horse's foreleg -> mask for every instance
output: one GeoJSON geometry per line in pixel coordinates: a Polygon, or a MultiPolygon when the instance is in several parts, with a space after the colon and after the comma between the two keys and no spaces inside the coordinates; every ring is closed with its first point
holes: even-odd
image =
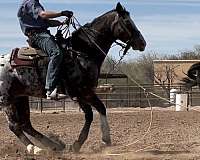
{"type": "Polygon", "coordinates": [[[72,148],[74,152],[79,152],[80,149],[82,145],[83,145],[87,138],[89,133],[91,122],[92,124],[93,118],[93,114],[91,106],[87,104],[79,102],[79,104],[82,110],[84,111],[85,115],[85,123],[82,129],[78,139],[79,140],[75,141],[72,147],[72,148]]]}
{"type": "Polygon", "coordinates": [[[107,143],[105,144],[109,146],[111,145],[110,130],[109,125],[107,119],[106,109],[104,105],[100,99],[98,98],[96,94],[94,94],[94,97],[93,95],[90,101],[91,105],[94,106],[99,113],[100,115],[101,128],[102,134],[102,139],[104,143],[107,143]]]}

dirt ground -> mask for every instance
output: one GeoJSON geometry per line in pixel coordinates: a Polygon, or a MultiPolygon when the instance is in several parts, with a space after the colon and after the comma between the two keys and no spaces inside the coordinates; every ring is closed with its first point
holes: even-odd
{"type": "MultiPolygon", "coordinates": [[[[147,132],[151,119],[151,111],[148,109],[132,109],[113,109],[108,110],[108,117],[111,129],[112,147],[103,147],[101,140],[101,133],[99,123],[99,116],[95,113],[94,118],[94,122],[92,125],[88,140],[83,146],[79,154],[70,153],[66,150],[61,153],[55,153],[48,151],[42,155],[36,156],[26,154],[25,148],[13,134],[9,131],[5,115],[0,112],[0,159],[19,160],[88,160],[177,160],[195,160],[200,159],[200,112],[192,110],[188,112],[186,111],[177,112],[167,109],[153,109],[153,121],[149,132],[147,132]]],[[[53,134],[59,136],[61,140],[67,144],[72,144],[78,136],[84,121],[84,114],[78,111],[69,111],[65,113],[60,112],[56,113],[50,112],[41,114],[39,113],[31,113],[31,120],[35,128],[46,135],[51,135],[53,134]]]]}

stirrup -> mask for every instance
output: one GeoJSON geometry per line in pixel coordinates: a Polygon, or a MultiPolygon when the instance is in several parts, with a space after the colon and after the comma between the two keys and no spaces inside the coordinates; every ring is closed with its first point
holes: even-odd
{"type": "Polygon", "coordinates": [[[48,91],[47,91],[46,95],[46,99],[49,100],[57,100],[64,99],[68,97],[66,94],[57,93],[57,88],[55,88],[52,92],[48,91]]]}

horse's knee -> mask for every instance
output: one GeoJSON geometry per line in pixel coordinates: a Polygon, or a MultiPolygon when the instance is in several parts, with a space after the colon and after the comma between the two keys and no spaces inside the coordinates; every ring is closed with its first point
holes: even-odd
{"type": "Polygon", "coordinates": [[[91,111],[85,114],[85,116],[86,122],[91,123],[92,123],[93,119],[93,112],[91,111]]]}
{"type": "Polygon", "coordinates": [[[106,107],[101,103],[99,103],[99,104],[94,106],[99,113],[104,116],[108,115],[107,114],[106,111],[106,107]]]}
{"type": "Polygon", "coordinates": [[[90,101],[90,102],[93,107],[95,107],[96,110],[102,115],[106,116],[106,108],[102,101],[96,96],[98,95],[93,95],[93,96],[90,101]]]}
{"type": "Polygon", "coordinates": [[[82,107],[81,108],[84,112],[85,113],[85,117],[86,123],[87,123],[91,124],[93,120],[93,112],[91,106],[90,106],[86,104],[82,105],[84,104],[81,104],[82,107]]]}

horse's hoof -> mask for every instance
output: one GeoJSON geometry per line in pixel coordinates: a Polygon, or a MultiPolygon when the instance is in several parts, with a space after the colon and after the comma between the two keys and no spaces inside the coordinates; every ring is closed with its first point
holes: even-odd
{"type": "Polygon", "coordinates": [[[27,147],[27,150],[29,154],[40,155],[46,154],[46,151],[38,147],[31,144],[30,143],[27,147]]]}
{"type": "Polygon", "coordinates": [[[102,140],[103,142],[102,143],[107,146],[111,146],[112,144],[111,143],[111,139],[105,139],[107,140],[103,139],[102,140]]]}
{"type": "Polygon", "coordinates": [[[27,147],[27,152],[30,154],[34,154],[34,146],[31,144],[30,143],[27,147]]]}
{"type": "Polygon", "coordinates": [[[75,153],[79,153],[81,146],[79,142],[77,141],[76,140],[72,146],[72,151],[75,153]]]}

